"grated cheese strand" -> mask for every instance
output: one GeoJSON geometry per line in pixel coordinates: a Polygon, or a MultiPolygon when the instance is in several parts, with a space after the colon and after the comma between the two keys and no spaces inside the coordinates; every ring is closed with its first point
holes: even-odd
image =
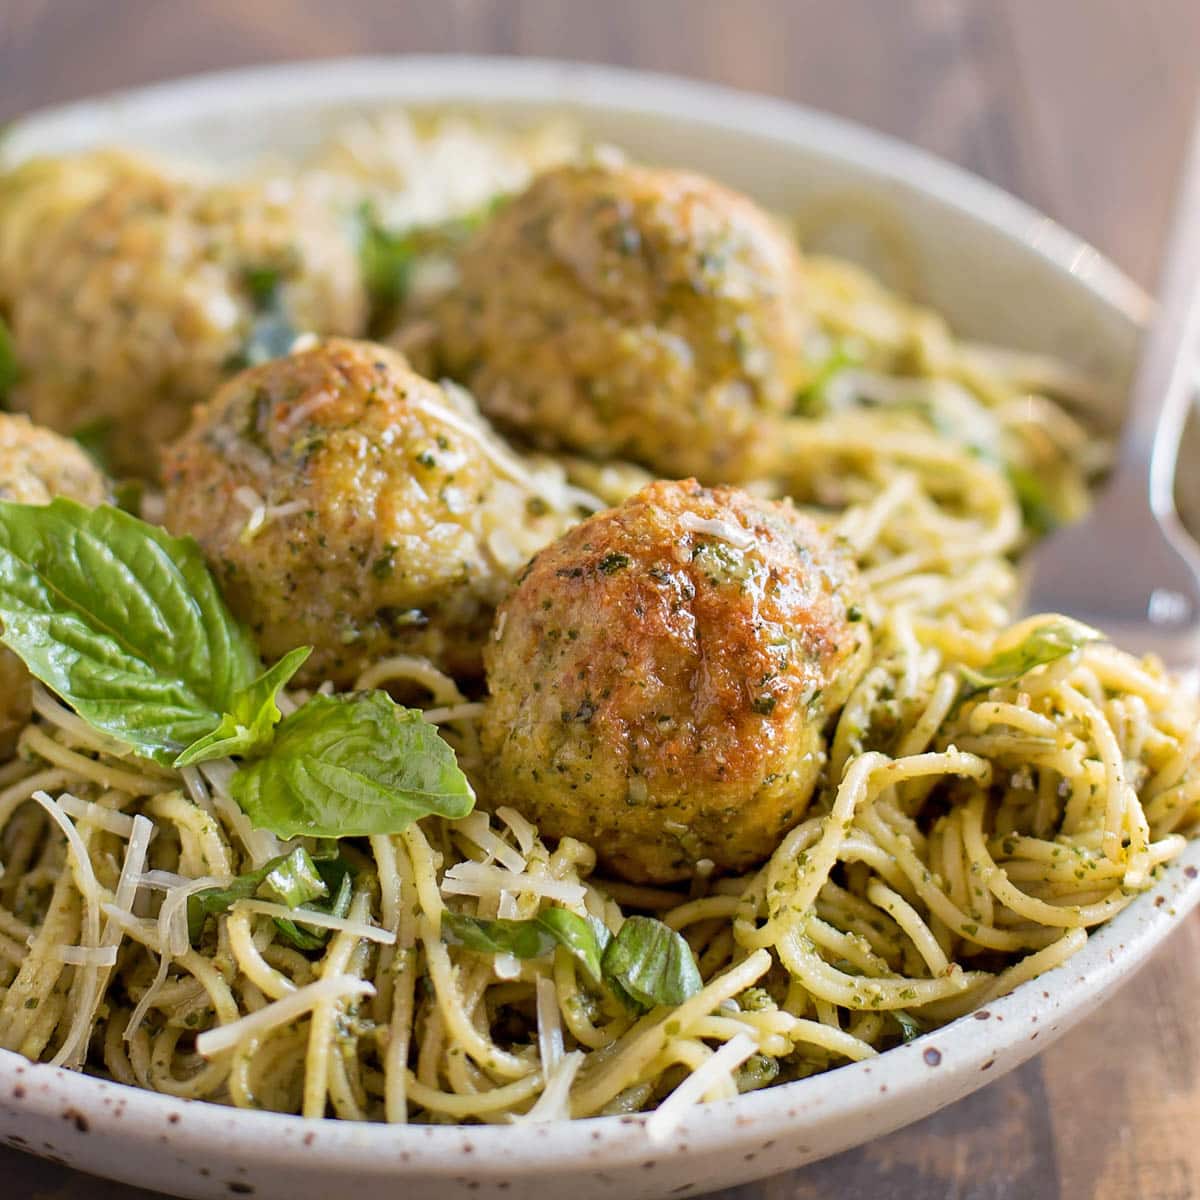
{"type": "Polygon", "coordinates": [[[69,793],[62,793],[58,800],[60,807],[71,817],[78,820],[85,820],[98,827],[123,838],[129,838],[133,829],[133,818],[123,813],[110,809],[91,801],[83,800],[69,793]]]}
{"type": "Polygon", "coordinates": [[[293,909],[281,904],[264,900],[250,899],[236,902],[235,909],[290,920],[297,924],[318,928],[329,929],[347,933],[352,936],[386,945],[393,945],[397,939],[394,932],[372,925],[305,908],[293,909]]]}
{"type": "Polygon", "coordinates": [[[755,1041],[746,1034],[739,1033],[723,1045],[680,1083],[649,1117],[646,1123],[646,1134],[651,1141],[661,1143],[669,1138],[686,1114],[687,1110],[702,1100],[706,1093],[723,1079],[732,1077],[732,1073],[758,1049],[755,1041]]]}
{"type": "Polygon", "coordinates": [[[547,1086],[554,1071],[563,1057],[564,1047],[563,1034],[555,984],[549,977],[540,975],[536,982],[536,1005],[539,1053],[541,1061],[543,1078],[547,1086]]]}
{"type": "Polygon", "coordinates": [[[564,1056],[556,1068],[535,1104],[525,1115],[513,1118],[515,1123],[543,1123],[570,1119],[569,1092],[575,1078],[585,1059],[585,1054],[577,1049],[564,1056]]]}
{"type": "Polygon", "coordinates": [[[583,903],[587,891],[582,885],[543,877],[520,874],[498,867],[472,862],[457,863],[445,872],[441,886],[443,894],[498,898],[502,891],[539,896],[560,901],[568,906],[577,907],[583,903]]]}
{"type": "Polygon", "coordinates": [[[375,995],[375,987],[364,980],[353,976],[337,975],[315,981],[238,1020],[198,1034],[195,1042],[196,1050],[202,1057],[209,1058],[231,1048],[247,1037],[260,1035],[280,1025],[291,1022],[325,1001],[357,997],[369,997],[375,995]]]}

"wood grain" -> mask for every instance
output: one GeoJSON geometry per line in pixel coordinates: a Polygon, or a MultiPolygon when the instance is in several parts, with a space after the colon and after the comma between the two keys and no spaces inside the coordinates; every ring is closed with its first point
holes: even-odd
{"type": "MultiPolygon", "coordinates": [[[[1000,183],[1087,237],[1143,283],[1151,283],[1187,118],[1199,83],[1200,2],[1187,0],[713,0],[340,0],[336,3],[248,0],[0,0],[0,121],[44,104],[202,69],[277,59],[407,51],[542,55],[618,63],[711,79],[791,98],[850,117],[928,148],[1000,183]]],[[[1197,915],[1183,926],[1142,975],[1042,1058],[920,1124],[808,1169],[724,1193],[712,1200],[812,1200],[835,1196],[898,1200],[944,1197],[956,1200],[1183,1200],[1200,1195],[1200,919],[1197,915]]],[[[3,1150],[0,1163],[7,1195],[52,1199],[135,1200],[149,1194],[94,1180],[3,1150]]]]}

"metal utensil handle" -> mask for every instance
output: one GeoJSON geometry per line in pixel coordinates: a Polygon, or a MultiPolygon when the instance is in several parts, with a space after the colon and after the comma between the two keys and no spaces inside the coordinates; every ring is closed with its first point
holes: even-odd
{"type": "Polygon", "coordinates": [[[1193,117],[1190,140],[1182,168],[1170,236],[1162,259],[1158,308],[1142,347],[1119,454],[1121,471],[1148,481],[1151,508],[1161,516],[1174,511],[1173,488],[1178,449],[1195,384],[1195,356],[1200,336],[1200,106],[1193,117]]]}

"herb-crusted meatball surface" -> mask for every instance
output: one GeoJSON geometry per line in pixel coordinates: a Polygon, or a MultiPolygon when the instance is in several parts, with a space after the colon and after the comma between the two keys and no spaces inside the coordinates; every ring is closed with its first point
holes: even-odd
{"type": "Polygon", "coordinates": [[[627,455],[669,476],[693,474],[708,482],[741,481],[763,473],[771,416],[789,411],[801,371],[805,322],[798,253],[790,240],[754,202],[699,175],[670,169],[600,164],[564,167],[544,174],[488,222],[460,257],[460,285],[449,291],[435,312],[443,367],[468,384],[488,416],[540,444],[572,448],[597,457],[627,455]]]}
{"type": "MultiPolygon", "coordinates": [[[[25,416],[0,413],[0,501],[39,505],[48,503],[57,496],[63,496],[88,506],[98,505],[109,498],[108,483],[102,474],[76,443],[32,424],[25,416]]],[[[30,676],[18,657],[6,648],[0,650],[0,753],[10,753],[20,730],[28,721],[32,712],[30,676]]]]}
{"type": "Polygon", "coordinates": [[[590,843],[610,868],[630,880],[664,882],[686,878],[704,858],[723,869],[740,870],[766,857],[803,814],[823,762],[823,728],[858,679],[869,651],[869,638],[855,601],[858,586],[853,564],[788,503],[763,501],[732,488],[705,489],[693,481],[652,483],[620,506],[585,521],[537,556],[501,610],[485,655],[490,694],[481,730],[492,804],[512,804],[551,838],[569,835],[590,843]]]}
{"type": "Polygon", "coordinates": [[[373,343],[333,339],[243,372],[197,409],[188,432],[164,452],[165,523],[173,532],[193,534],[204,549],[234,612],[254,630],[268,659],[306,643],[316,648],[301,678],[350,685],[363,668],[392,653],[425,654],[451,673],[476,673],[492,611],[523,561],[563,528],[564,517],[529,489],[529,478],[458,392],[452,395],[412,371],[403,356],[373,343]]]}
{"type": "Polygon", "coordinates": [[[143,475],[154,470],[160,445],[183,430],[193,404],[207,397],[237,365],[284,351],[293,334],[307,331],[354,334],[363,329],[367,310],[354,240],[335,215],[287,182],[209,186],[169,175],[138,159],[107,156],[90,163],[71,159],[27,164],[0,188],[0,293],[0,308],[6,308],[21,372],[11,401],[40,423],[64,433],[87,431],[105,441],[107,459],[119,473],[143,475]]]}

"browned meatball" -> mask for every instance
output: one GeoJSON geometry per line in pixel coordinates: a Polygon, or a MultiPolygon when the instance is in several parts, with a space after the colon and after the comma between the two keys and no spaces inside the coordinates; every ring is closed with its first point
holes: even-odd
{"type": "Polygon", "coordinates": [[[90,432],[105,437],[107,459],[119,473],[152,473],[160,445],[185,427],[192,405],[206,397],[240,362],[285,352],[292,335],[307,331],[355,334],[364,328],[366,309],[355,242],[336,216],[280,179],[263,185],[205,186],[169,174],[133,157],[95,155],[27,164],[0,185],[0,306],[6,308],[22,373],[11,400],[39,422],[64,433],[90,432]]]}
{"type": "MultiPolygon", "coordinates": [[[[104,502],[109,496],[108,482],[77,444],[50,431],[33,426],[26,417],[0,413],[0,500],[25,504],[45,504],[57,496],[64,496],[91,507],[104,502]]],[[[16,738],[32,713],[30,676],[20,659],[8,649],[0,649],[0,756],[11,753],[16,738]]]]}
{"type": "Polygon", "coordinates": [[[550,837],[572,836],[592,844],[603,862],[630,881],[666,882],[687,878],[704,858],[720,868],[739,871],[765,858],[805,811],[824,759],[824,727],[863,671],[870,639],[855,602],[858,590],[855,568],[810,521],[789,504],[759,500],[734,488],[705,489],[694,481],[652,483],[619,507],[590,518],[538,555],[501,610],[485,655],[490,696],[481,728],[490,803],[516,807],[550,837]]]}
{"type": "Polygon", "coordinates": [[[190,429],[163,456],[167,528],[198,538],[235,613],[253,628],[266,658],[276,658],[301,643],[316,648],[300,679],[351,685],[359,672],[380,658],[397,653],[422,654],[453,673],[476,673],[492,611],[523,562],[563,528],[567,519],[530,488],[531,477],[462,398],[413,373],[401,355],[372,343],[334,339],[244,372],[227,383],[208,404],[197,407],[190,429]]]}
{"type": "Polygon", "coordinates": [[[743,481],[764,473],[770,450],[770,418],[789,410],[803,368],[802,343],[806,329],[798,254],[792,242],[752,201],[701,176],[681,171],[633,166],[566,166],[543,175],[488,223],[460,256],[460,282],[435,308],[442,366],[468,384],[489,417],[542,445],[575,449],[596,457],[629,456],[669,476],[693,474],[708,482],[743,481]]]}

